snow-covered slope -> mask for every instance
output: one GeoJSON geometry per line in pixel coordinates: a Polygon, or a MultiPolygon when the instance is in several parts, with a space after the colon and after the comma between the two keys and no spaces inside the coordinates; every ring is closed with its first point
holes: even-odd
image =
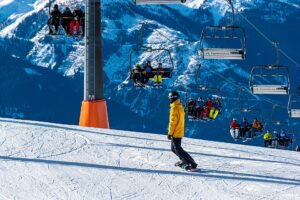
{"type": "Polygon", "coordinates": [[[183,146],[195,159],[203,170],[199,173],[189,173],[173,166],[177,159],[170,150],[170,143],[165,136],[151,134],[113,130],[92,129],[75,126],[71,126],[30,121],[23,121],[0,118],[0,199],[86,199],[90,200],[97,199],[124,199],[155,200],[186,199],[190,200],[249,199],[295,200],[300,199],[300,154],[296,152],[276,150],[257,147],[251,147],[192,139],[183,139],[183,146]]]}

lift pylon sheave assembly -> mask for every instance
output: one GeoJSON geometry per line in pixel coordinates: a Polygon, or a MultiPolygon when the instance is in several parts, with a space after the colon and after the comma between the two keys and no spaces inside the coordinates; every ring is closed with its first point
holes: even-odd
{"type": "Polygon", "coordinates": [[[102,41],[101,18],[101,4],[100,0],[86,0],[86,12],[85,22],[86,26],[85,43],[85,50],[86,48],[85,57],[84,80],[84,99],[82,103],[79,126],[83,126],[99,128],[109,128],[107,108],[106,102],[104,96],[104,83],[103,76],[102,53],[102,41]]]}
{"type": "Polygon", "coordinates": [[[179,4],[184,3],[187,1],[185,0],[133,0],[133,3],[137,5],[141,5],[154,4],[179,4]]]}
{"type": "Polygon", "coordinates": [[[289,97],[288,106],[287,106],[289,117],[294,118],[300,118],[300,90],[298,94],[291,94],[289,97]]]}

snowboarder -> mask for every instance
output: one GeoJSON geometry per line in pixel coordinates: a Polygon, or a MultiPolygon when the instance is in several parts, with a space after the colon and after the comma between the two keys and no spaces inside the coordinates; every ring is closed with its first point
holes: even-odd
{"type": "Polygon", "coordinates": [[[60,22],[60,18],[62,14],[61,13],[59,10],[59,8],[57,4],[55,4],[53,8],[53,9],[50,14],[51,16],[48,22],[49,30],[49,34],[57,34],[58,32],[60,22]],[[54,29],[53,31],[53,27],[54,25],[54,29]]]}
{"type": "Polygon", "coordinates": [[[265,147],[273,145],[272,144],[272,135],[270,131],[271,130],[267,130],[267,131],[264,135],[264,145],[265,147]]]}
{"type": "Polygon", "coordinates": [[[174,91],[171,91],[168,96],[170,104],[170,115],[168,133],[168,139],[171,140],[171,148],[172,152],[178,156],[181,161],[182,162],[177,162],[175,165],[185,169],[188,170],[193,170],[197,168],[197,165],[192,157],[185,151],[183,149],[181,146],[181,142],[183,137],[184,137],[184,124],[185,114],[184,109],[180,101],[178,92],[174,91]]]}

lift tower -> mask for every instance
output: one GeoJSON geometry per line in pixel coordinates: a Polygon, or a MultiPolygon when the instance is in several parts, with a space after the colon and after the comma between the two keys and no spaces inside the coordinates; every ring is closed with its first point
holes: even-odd
{"type": "Polygon", "coordinates": [[[104,96],[103,66],[102,51],[102,40],[101,17],[101,0],[86,0],[85,21],[85,54],[84,77],[84,98],[81,109],[79,126],[83,126],[99,128],[109,128],[108,116],[107,109],[107,105],[104,96]]]}

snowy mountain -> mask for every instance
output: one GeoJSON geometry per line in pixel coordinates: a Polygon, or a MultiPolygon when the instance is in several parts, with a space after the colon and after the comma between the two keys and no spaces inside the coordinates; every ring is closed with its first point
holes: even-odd
{"type": "MultiPolygon", "coordinates": [[[[202,61],[198,55],[200,31],[206,26],[226,23],[230,15],[230,9],[226,2],[221,0],[206,1],[200,0],[188,1],[185,5],[135,6],[129,1],[113,1],[104,0],[102,4],[103,49],[104,55],[105,85],[106,96],[108,100],[111,127],[119,129],[153,132],[162,134],[166,132],[168,120],[168,102],[166,96],[170,90],[177,89],[181,91],[181,100],[185,102],[191,91],[187,90],[187,86],[195,84],[196,64],[201,62],[203,66],[200,77],[201,84],[206,84],[220,89],[224,95],[224,110],[216,121],[209,123],[199,123],[187,122],[187,135],[191,137],[220,141],[233,142],[227,130],[232,110],[237,109],[239,89],[236,84],[246,90],[241,100],[241,105],[262,109],[264,121],[269,121],[273,104],[280,104],[279,117],[282,121],[288,118],[285,108],[289,97],[261,96],[252,96],[248,91],[248,81],[251,68],[256,65],[273,63],[275,59],[273,47],[244,20],[243,15],[273,41],[280,41],[280,46],[290,57],[299,62],[300,57],[296,50],[300,43],[297,39],[300,33],[297,27],[300,23],[299,0],[244,1],[236,0],[234,4],[237,11],[236,23],[246,29],[247,38],[247,59],[243,61],[202,61]],[[150,89],[146,90],[136,90],[128,80],[129,64],[129,51],[136,46],[141,23],[146,21],[150,24],[145,30],[143,36],[143,43],[161,43],[170,50],[175,66],[173,78],[164,82],[165,88],[161,90],[150,89]]],[[[0,99],[0,116],[73,124],[77,124],[82,96],[82,92],[84,52],[84,41],[80,38],[52,37],[47,35],[48,6],[47,1],[35,0],[12,1],[0,1],[0,58],[5,61],[0,64],[1,74],[0,91],[2,95],[0,99]]],[[[289,66],[293,91],[299,84],[298,71],[296,65],[281,55],[281,63],[289,66]]],[[[84,7],[83,1],[58,0],[57,3],[63,8],[67,6],[74,7],[78,1],[84,7]]],[[[299,121],[288,120],[294,130],[300,130],[299,121]]],[[[140,55],[134,55],[136,60],[147,60],[149,56],[145,52],[140,55]]],[[[261,140],[251,142],[257,145],[261,145],[261,140]]],[[[167,62],[168,58],[163,56],[161,59],[167,62]]],[[[281,127],[267,127],[275,130],[281,127]]]]}
{"type": "Polygon", "coordinates": [[[216,200],[221,198],[225,200],[238,199],[246,199],[295,200],[300,198],[300,173],[299,169],[300,161],[299,153],[255,147],[185,138],[182,145],[194,158],[202,170],[201,172],[186,172],[174,166],[177,159],[170,149],[170,144],[165,135],[157,135],[146,133],[131,132],[116,130],[106,130],[22,120],[14,120],[0,117],[0,199],[119,199],[147,199],[151,200],[166,199],[216,200]]]}

